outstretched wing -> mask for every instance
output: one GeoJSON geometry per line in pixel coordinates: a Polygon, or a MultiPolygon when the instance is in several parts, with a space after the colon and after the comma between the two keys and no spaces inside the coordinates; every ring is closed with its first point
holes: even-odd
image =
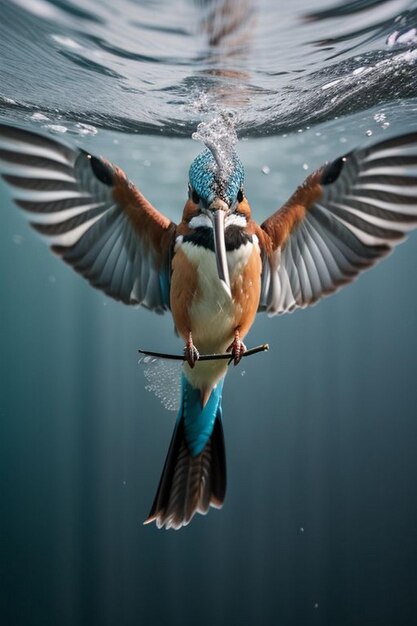
{"type": "Polygon", "coordinates": [[[0,125],[0,171],[4,180],[11,186],[14,202],[27,213],[31,224],[50,244],[52,249],[92,284],[117,300],[130,304],[140,304],[160,312],[169,308],[170,249],[176,226],[153,207],[117,167],[80,149],[69,147],[48,137],[7,125],[0,125]]]}
{"type": "Polygon", "coordinates": [[[355,150],[325,166],[308,177],[284,206],[262,224],[264,257],[260,308],[274,315],[310,305],[354,279],[359,272],[372,266],[402,240],[407,232],[417,226],[417,132],[386,140],[363,149],[355,150]]]}

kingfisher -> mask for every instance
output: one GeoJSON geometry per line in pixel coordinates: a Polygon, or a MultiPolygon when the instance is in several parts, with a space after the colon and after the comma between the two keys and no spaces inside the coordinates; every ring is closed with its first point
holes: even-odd
{"type": "Polygon", "coordinates": [[[184,342],[181,401],[170,446],[152,507],[145,523],[155,522],[158,527],[178,529],[188,524],[196,513],[206,514],[210,507],[221,508],[226,492],[226,465],[222,418],[222,389],[228,365],[225,360],[199,361],[200,354],[229,352],[236,366],[246,350],[244,340],[258,312],[281,314],[312,305],[324,296],[334,292],[388,254],[417,223],[417,132],[395,136],[354,150],[326,164],[308,176],[288,200],[260,225],[254,221],[244,187],[244,168],[234,148],[226,154],[210,145],[193,160],[189,171],[188,196],[181,220],[177,225],[158,211],[116,165],[101,157],[36,132],[4,124],[0,126],[0,169],[3,179],[10,185],[15,203],[28,215],[31,224],[51,245],[52,250],[93,285],[115,299],[131,305],[141,305],[157,312],[171,311],[176,329],[184,342]]]}

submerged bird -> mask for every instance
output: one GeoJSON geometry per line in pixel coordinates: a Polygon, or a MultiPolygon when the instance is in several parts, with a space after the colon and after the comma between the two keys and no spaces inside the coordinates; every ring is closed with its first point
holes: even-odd
{"type": "Polygon", "coordinates": [[[145,523],[156,521],[157,527],[179,528],[189,523],[196,512],[205,514],[210,506],[221,508],[226,490],[226,469],[222,422],[221,395],[228,364],[224,361],[199,362],[199,353],[220,353],[228,350],[236,365],[246,349],[243,341],[259,311],[277,314],[312,305],[324,295],[331,294],[384,256],[417,224],[417,133],[397,136],[351,152],[313,172],[282,207],[259,226],[252,218],[250,206],[244,191],[244,169],[234,149],[226,159],[212,146],[202,152],[190,165],[188,195],[181,222],[177,225],[157,211],[118,167],[79,148],[72,148],[49,137],[7,125],[0,125],[0,170],[5,181],[13,188],[14,202],[28,214],[32,226],[49,241],[54,252],[97,287],[114,298],[128,304],[141,304],[158,312],[171,311],[177,331],[184,340],[186,360],[183,367],[181,404],[168,454],[151,511],[145,523]]]}

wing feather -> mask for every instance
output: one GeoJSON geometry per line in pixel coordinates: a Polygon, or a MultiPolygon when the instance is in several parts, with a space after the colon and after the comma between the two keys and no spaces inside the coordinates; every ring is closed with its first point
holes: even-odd
{"type": "Polygon", "coordinates": [[[125,303],[140,304],[161,312],[168,308],[170,250],[175,232],[175,225],[156,210],[130,182],[119,168],[80,149],[69,147],[48,137],[12,126],[0,125],[0,171],[4,180],[10,185],[15,202],[27,215],[31,224],[46,240],[57,254],[93,284],[112,297],[125,303]]]}
{"type": "Polygon", "coordinates": [[[264,232],[263,274],[260,309],[272,314],[283,313],[307,306],[351,281],[363,270],[372,266],[391,251],[417,224],[417,132],[383,141],[366,148],[353,151],[325,166],[310,176],[283,207],[261,225],[264,232]]]}

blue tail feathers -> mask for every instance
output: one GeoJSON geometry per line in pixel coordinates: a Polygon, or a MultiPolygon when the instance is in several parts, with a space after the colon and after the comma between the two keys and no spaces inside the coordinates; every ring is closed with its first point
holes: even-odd
{"type": "Polygon", "coordinates": [[[226,487],[226,464],[223,431],[221,419],[222,414],[221,403],[223,380],[213,389],[204,407],[201,406],[200,391],[192,387],[184,375],[182,381],[182,400],[171,442],[158,488],[151,511],[145,523],[156,522],[157,526],[177,529],[189,523],[196,512],[206,514],[210,506],[221,508],[224,499],[226,487]]]}
{"type": "Polygon", "coordinates": [[[185,439],[192,457],[199,455],[205,447],[213,431],[214,425],[216,418],[221,419],[222,413],[221,403],[222,397],[222,392],[224,379],[221,380],[211,392],[209,399],[204,407],[201,407],[200,390],[192,387],[183,373],[182,380],[182,400],[177,419],[178,420],[184,419],[184,423],[185,439]]]}

